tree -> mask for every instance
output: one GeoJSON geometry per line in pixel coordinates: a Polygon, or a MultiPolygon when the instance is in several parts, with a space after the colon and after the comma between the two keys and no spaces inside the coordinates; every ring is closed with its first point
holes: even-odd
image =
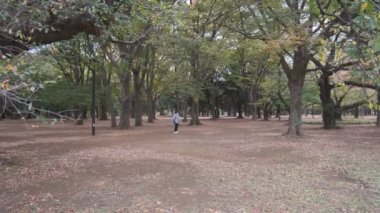
{"type": "MultiPolygon", "coordinates": [[[[289,126],[287,134],[292,136],[301,134],[301,118],[302,100],[301,96],[309,63],[313,57],[318,52],[317,50],[320,45],[319,40],[325,38],[330,38],[335,36],[338,32],[334,31],[336,27],[342,26],[350,29],[352,21],[361,5],[351,1],[323,2],[319,0],[311,1],[302,0],[270,1],[261,1],[253,3],[249,1],[242,0],[236,1],[230,7],[234,9],[230,14],[230,22],[224,24],[225,27],[244,36],[253,41],[256,39],[262,40],[273,47],[273,51],[279,56],[281,65],[288,79],[288,85],[290,92],[290,109],[289,126]]],[[[360,37],[356,38],[360,41],[360,37]]]]}
{"type": "MultiPolygon", "coordinates": [[[[99,35],[102,29],[99,26],[101,18],[94,14],[103,14],[105,19],[105,13],[97,13],[103,10],[107,4],[102,3],[102,1],[96,1],[91,4],[84,0],[59,2],[37,0],[23,1],[3,0],[0,15],[0,54],[5,55],[9,55],[18,54],[35,46],[52,43],[57,41],[68,40],[78,33],[83,32],[90,34],[99,35]]],[[[105,1],[110,3],[113,1],[105,1]]]]}

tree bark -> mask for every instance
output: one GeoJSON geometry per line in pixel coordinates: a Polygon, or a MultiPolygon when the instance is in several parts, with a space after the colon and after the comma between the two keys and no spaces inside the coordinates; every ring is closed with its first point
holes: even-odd
{"type": "Polygon", "coordinates": [[[121,106],[120,115],[119,128],[122,129],[126,129],[130,128],[130,82],[131,78],[130,75],[129,70],[128,68],[125,72],[119,75],[120,85],[120,92],[121,106]]]}
{"type": "Polygon", "coordinates": [[[269,121],[270,113],[270,105],[271,104],[268,103],[264,104],[263,111],[263,117],[264,115],[263,121],[269,121]]]}
{"type": "Polygon", "coordinates": [[[142,98],[141,100],[142,94],[142,87],[143,77],[140,76],[141,70],[140,71],[140,66],[137,67],[132,69],[134,85],[134,93],[135,91],[134,98],[134,104],[133,111],[134,109],[135,126],[142,126],[142,98]]]}
{"type": "Polygon", "coordinates": [[[156,113],[152,110],[154,110],[153,107],[153,94],[151,90],[149,89],[148,88],[146,92],[147,98],[147,111],[148,119],[148,123],[153,123],[154,121],[154,115],[156,113]]]}
{"type": "Polygon", "coordinates": [[[106,94],[101,94],[103,95],[99,98],[100,104],[100,116],[99,120],[108,120],[107,111],[107,107],[108,103],[107,102],[107,98],[106,94]]]}
{"type": "Polygon", "coordinates": [[[183,114],[182,112],[183,116],[183,120],[181,120],[185,123],[188,122],[187,113],[189,112],[187,112],[188,110],[188,106],[186,100],[183,100],[182,102],[182,106],[183,114]]]}
{"type": "Polygon", "coordinates": [[[242,103],[238,101],[237,106],[236,105],[238,115],[237,118],[239,119],[243,119],[244,118],[243,115],[243,111],[242,107],[243,109],[242,103]]]}
{"type": "Polygon", "coordinates": [[[286,134],[290,136],[297,136],[301,135],[302,115],[302,90],[305,76],[298,78],[300,79],[290,80],[289,81],[288,85],[290,92],[290,104],[289,102],[290,109],[289,122],[289,126],[288,130],[286,134]]]}
{"type": "Polygon", "coordinates": [[[111,110],[111,114],[110,112],[111,116],[111,127],[113,128],[117,127],[116,112],[116,110],[114,106],[112,104],[111,110]]]}
{"type": "Polygon", "coordinates": [[[376,125],[378,127],[380,127],[380,88],[378,88],[377,91],[377,98],[376,113],[377,114],[376,125]]]}
{"type": "Polygon", "coordinates": [[[153,123],[155,118],[155,109],[154,105],[155,105],[154,101],[153,90],[153,86],[155,74],[155,52],[156,52],[154,47],[151,47],[151,54],[149,58],[150,60],[149,68],[148,72],[146,76],[146,85],[147,105],[147,109],[148,121],[149,123],[153,123]]]}
{"type": "Polygon", "coordinates": [[[250,92],[248,97],[249,99],[249,103],[251,110],[251,118],[252,120],[256,120],[257,118],[257,111],[256,107],[255,103],[256,105],[256,100],[257,92],[256,87],[251,86],[253,87],[250,88],[250,92]]]}
{"type": "Polygon", "coordinates": [[[201,123],[199,119],[199,101],[198,99],[194,99],[192,103],[191,112],[191,119],[189,125],[200,125],[201,123]]]}
{"type": "Polygon", "coordinates": [[[289,121],[289,127],[286,135],[291,136],[298,136],[302,135],[301,131],[302,119],[302,91],[304,84],[306,74],[307,66],[309,62],[309,56],[307,50],[307,48],[303,46],[299,46],[295,51],[294,55],[293,64],[293,68],[290,68],[287,62],[283,56],[282,56],[280,61],[285,73],[286,73],[288,80],[288,85],[290,93],[290,101],[289,106],[290,110],[289,121]]]}
{"type": "Polygon", "coordinates": [[[322,114],[323,124],[325,129],[331,129],[336,127],[336,109],[335,104],[332,99],[331,96],[331,91],[333,88],[332,84],[330,86],[329,77],[331,75],[323,73],[325,74],[322,74],[318,82],[319,87],[320,91],[320,96],[322,107],[322,114]]]}

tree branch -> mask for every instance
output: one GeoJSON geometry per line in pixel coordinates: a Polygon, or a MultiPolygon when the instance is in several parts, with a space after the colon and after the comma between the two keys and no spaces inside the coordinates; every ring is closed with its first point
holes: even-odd
{"type": "Polygon", "coordinates": [[[350,85],[358,87],[367,88],[375,90],[379,90],[380,88],[380,86],[374,84],[366,83],[362,83],[351,81],[345,81],[344,82],[346,85],[350,85]]]}

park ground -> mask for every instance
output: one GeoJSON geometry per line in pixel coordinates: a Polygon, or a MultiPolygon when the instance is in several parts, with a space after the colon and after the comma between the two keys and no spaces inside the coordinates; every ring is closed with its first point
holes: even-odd
{"type": "Polygon", "coordinates": [[[111,129],[108,121],[97,122],[97,136],[91,136],[89,120],[82,127],[70,123],[50,125],[30,120],[0,121],[0,212],[380,212],[380,129],[370,125],[346,125],[334,130],[323,130],[320,125],[303,125],[304,136],[297,138],[290,138],[281,135],[287,130],[287,121],[258,121],[231,119],[222,119],[218,121],[202,120],[203,125],[193,127],[182,125],[179,134],[173,134],[170,119],[161,117],[153,124],[144,123],[143,127],[126,130],[111,129]]]}

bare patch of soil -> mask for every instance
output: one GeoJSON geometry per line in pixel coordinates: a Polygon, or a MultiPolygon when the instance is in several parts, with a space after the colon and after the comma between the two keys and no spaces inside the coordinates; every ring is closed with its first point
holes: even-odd
{"type": "Polygon", "coordinates": [[[248,119],[222,119],[218,121],[202,120],[203,126],[192,126],[180,125],[180,134],[173,134],[170,120],[163,117],[152,124],[144,123],[143,127],[127,130],[111,129],[107,121],[97,122],[97,136],[91,136],[90,125],[76,126],[72,124],[43,125],[31,120],[24,121],[0,121],[0,212],[108,212],[112,211],[121,212],[321,212],[380,212],[380,181],[380,130],[372,126],[344,126],[335,130],[325,130],[314,125],[303,125],[305,136],[298,138],[288,138],[280,135],[287,130],[286,121],[252,121],[248,119]]]}

